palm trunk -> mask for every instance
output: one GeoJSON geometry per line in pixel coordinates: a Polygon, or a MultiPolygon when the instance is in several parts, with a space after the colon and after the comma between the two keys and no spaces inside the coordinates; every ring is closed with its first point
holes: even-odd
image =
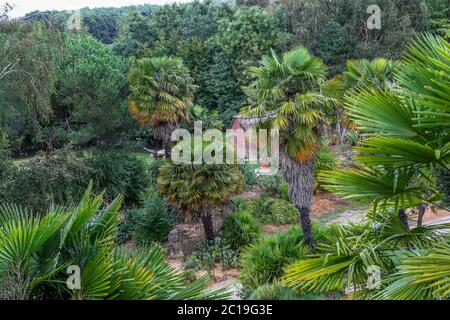
{"type": "Polygon", "coordinates": [[[403,224],[406,230],[408,231],[410,230],[409,228],[408,219],[406,213],[407,212],[403,209],[399,209],[398,212],[398,216],[401,221],[403,224]]]}
{"type": "Polygon", "coordinates": [[[154,136],[159,140],[162,142],[164,151],[165,151],[165,158],[170,160],[171,156],[171,151],[172,147],[171,138],[172,132],[177,128],[177,124],[167,123],[163,123],[165,124],[161,124],[154,127],[154,136]]]}
{"type": "Polygon", "coordinates": [[[417,227],[421,227],[423,222],[423,218],[425,213],[426,207],[425,209],[425,205],[422,204],[418,206],[418,214],[417,227]]]}
{"type": "Polygon", "coordinates": [[[207,209],[204,209],[202,213],[202,221],[204,229],[206,241],[214,241],[215,237],[212,219],[211,211],[207,209]]]}
{"type": "Polygon", "coordinates": [[[288,193],[290,198],[293,202],[299,213],[299,218],[304,236],[304,243],[313,251],[315,251],[315,246],[312,234],[312,229],[310,215],[310,210],[314,189],[314,159],[305,163],[300,163],[282,152],[280,152],[280,162],[283,175],[288,185],[288,193]]]}

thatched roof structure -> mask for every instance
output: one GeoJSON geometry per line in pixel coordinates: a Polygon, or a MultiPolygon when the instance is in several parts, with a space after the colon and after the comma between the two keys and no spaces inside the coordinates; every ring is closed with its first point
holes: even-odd
{"type": "Polygon", "coordinates": [[[265,121],[269,119],[274,117],[276,115],[276,111],[273,111],[261,116],[246,116],[238,115],[234,117],[233,116],[232,124],[232,128],[236,129],[238,125],[240,127],[246,131],[250,129],[256,128],[259,122],[265,121]]]}

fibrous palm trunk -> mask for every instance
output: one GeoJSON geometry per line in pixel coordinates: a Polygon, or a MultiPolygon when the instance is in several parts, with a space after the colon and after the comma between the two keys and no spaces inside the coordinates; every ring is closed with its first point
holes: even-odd
{"type": "Polygon", "coordinates": [[[206,208],[202,210],[202,216],[201,216],[205,234],[205,237],[207,241],[214,241],[215,237],[212,218],[211,211],[206,208]]]}
{"type": "Polygon", "coordinates": [[[282,152],[280,152],[280,163],[284,178],[288,185],[288,193],[295,206],[299,213],[299,218],[304,236],[304,243],[313,251],[315,251],[315,246],[312,232],[312,228],[310,216],[310,210],[314,188],[314,160],[311,160],[305,163],[301,163],[282,152]]]}
{"type": "Polygon", "coordinates": [[[171,138],[172,132],[178,127],[176,124],[170,123],[164,123],[156,126],[154,126],[154,135],[158,140],[162,141],[166,159],[170,159],[171,157],[171,151],[172,147],[171,138]]]}
{"type": "Polygon", "coordinates": [[[422,204],[417,207],[418,211],[418,214],[417,227],[421,227],[423,222],[423,218],[426,210],[426,208],[424,204],[422,204]]]}

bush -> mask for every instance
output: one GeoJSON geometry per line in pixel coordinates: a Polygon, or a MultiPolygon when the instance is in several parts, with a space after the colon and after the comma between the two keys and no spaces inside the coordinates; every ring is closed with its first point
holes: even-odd
{"type": "Polygon", "coordinates": [[[66,150],[57,150],[47,157],[36,156],[32,160],[21,163],[19,167],[11,173],[10,180],[5,184],[3,193],[5,202],[14,203],[34,210],[37,212],[42,212],[49,207],[51,203],[60,204],[72,203],[78,200],[83,194],[93,173],[91,168],[86,165],[82,154],[70,152],[66,150]]]}
{"type": "Polygon", "coordinates": [[[141,194],[142,209],[131,210],[128,214],[126,225],[127,232],[139,243],[154,242],[152,241],[162,242],[167,240],[168,233],[172,230],[175,221],[166,202],[161,197],[158,192],[152,189],[148,189],[147,191],[141,194]]]}
{"type": "Polygon", "coordinates": [[[149,182],[150,186],[155,187],[157,187],[157,179],[159,175],[159,170],[161,166],[165,164],[165,159],[163,158],[154,158],[150,163],[149,167],[148,168],[149,182]]]}
{"type": "Polygon", "coordinates": [[[260,237],[261,233],[261,227],[258,222],[254,219],[252,215],[247,212],[238,212],[226,217],[224,221],[223,238],[230,244],[233,249],[237,250],[252,243],[260,237]]]}
{"type": "Polygon", "coordinates": [[[244,189],[247,190],[251,187],[257,184],[257,177],[255,171],[256,166],[254,165],[248,164],[244,164],[239,166],[240,169],[244,176],[244,189]]]}
{"type": "Polygon", "coordinates": [[[98,191],[106,189],[105,199],[111,200],[121,193],[124,197],[125,201],[129,203],[139,201],[140,193],[149,186],[149,177],[144,162],[132,154],[120,151],[99,151],[86,158],[86,165],[92,168],[93,172],[91,177],[94,182],[94,190],[98,191]]]}
{"type": "Polygon", "coordinates": [[[231,199],[231,200],[234,206],[234,211],[237,212],[241,211],[245,211],[249,208],[248,207],[246,199],[240,196],[236,196],[232,198],[231,199]]]}
{"type": "Polygon", "coordinates": [[[85,189],[92,179],[95,193],[106,189],[105,200],[109,202],[121,193],[127,202],[138,202],[140,193],[148,186],[148,177],[143,162],[134,156],[120,152],[101,152],[87,156],[80,152],[76,152],[64,149],[53,151],[49,156],[36,156],[29,161],[21,163],[17,169],[12,171],[9,179],[3,187],[3,195],[4,201],[17,204],[41,212],[48,208],[51,203],[60,204],[65,204],[74,202],[82,196],[85,189]]]}
{"type": "Polygon", "coordinates": [[[3,183],[11,173],[11,171],[13,167],[13,165],[9,148],[9,144],[5,134],[4,135],[1,131],[0,134],[0,183],[3,184],[3,183]]]}
{"type": "Polygon", "coordinates": [[[231,247],[224,239],[217,237],[214,242],[206,243],[199,243],[195,252],[193,252],[191,256],[184,266],[186,270],[190,269],[199,270],[213,270],[215,263],[220,263],[224,268],[231,267],[237,267],[239,262],[238,256],[238,252],[231,247]]]}
{"type": "Polygon", "coordinates": [[[258,178],[257,183],[265,194],[269,196],[272,196],[277,197],[281,195],[281,187],[284,181],[284,180],[280,173],[278,173],[278,174],[266,176],[262,176],[258,178]]]}
{"type": "Polygon", "coordinates": [[[272,236],[261,239],[244,250],[241,260],[241,270],[240,279],[245,289],[252,291],[264,284],[272,282],[280,278],[283,274],[283,268],[288,265],[304,257],[308,253],[306,248],[303,245],[303,235],[298,226],[291,228],[285,232],[278,233],[272,236]]]}
{"type": "Polygon", "coordinates": [[[440,168],[436,171],[437,185],[440,191],[444,194],[444,198],[443,200],[445,205],[450,205],[450,170],[440,168]]]}
{"type": "Polygon", "coordinates": [[[295,207],[291,202],[281,199],[257,198],[252,200],[250,206],[252,214],[260,223],[267,224],[290,224],[298,222],[298,212],[295,207]]]}
{"type": "Polygon", "coordinates": [[[319,300],[323,297],[316,295],[309,294],[305,295],[302,295],[290,288],[285,286],[276,280],[275,282],[265,284],[259,287],[255,290],[253,292],[249,298],[249,300],[319,300]]]}

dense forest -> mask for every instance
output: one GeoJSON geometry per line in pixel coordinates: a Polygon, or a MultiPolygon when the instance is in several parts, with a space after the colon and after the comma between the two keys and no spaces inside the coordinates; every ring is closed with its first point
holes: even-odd
{"type": "Polygon", "coordinates": [[[206,291],[216,266],[239,269],[240,297],[256,299],[337,299],[343,297],[370,299],[446,299],[450,298],[449,243],[441,228],[448,228],[448,223],[439,227],[422,226],[423,215],[432,209],[448,212],[450,200],[449,66],[450,52],[450,8],[447,0],[235,0],[206,0],[180,4],[81,9],[81,30],[68,30],[67,21],[72,12],[36,11],[16,19],[9,18],[10,5],[0,7],[0,262],[0,299],[217,299],[229,297],[225,290],[206,291]],[[281,173],[272,177],[256,177],[252,165],[223,165],[179,166],[170,161],[170,132],[179,126],[192,131],[192,120],[201,120],[207,128],[227,129],[237,115],[255,117],[268,113],[274,116],[267,124],[281,130],[281,173]],[[172,231],[190,224],[202,224],[204,240],[183,257],[183,273],[178,273],[166,260],[172,231]],[[325,194],[342,207],[331,212],[363,210],[371,222],[329,227],[326,217],[311,221],[313,203],[325,194]],[[59,284],[70,261],[83,261],[82,291],[72,291],[59,284]],[[380,265],[386,280],[376,294],[364,289],[367,265],[380,265]],[[430,263],[448,273],[421,278],[409,268],[413,264],[430,263]],[[381,29],[368,27],[368,6],[376,4],[381,10],[381,29]],[[215,228],[217,211],[226,216],[220,231],[215,228]],[[266,228],[282,225],[276,234],[264,234],[266,228]],[[411,228],[411,216],[418,214],[419,224],[411,228]],[[163,148],[167,159],[155,155],[163,148]],[[418,276],[417,287],[408,280],[418,276]],[[22,226],[30,236],[21,236],[22,226]],[[199,277],[198,270],[209,271],[199,277]]]}

